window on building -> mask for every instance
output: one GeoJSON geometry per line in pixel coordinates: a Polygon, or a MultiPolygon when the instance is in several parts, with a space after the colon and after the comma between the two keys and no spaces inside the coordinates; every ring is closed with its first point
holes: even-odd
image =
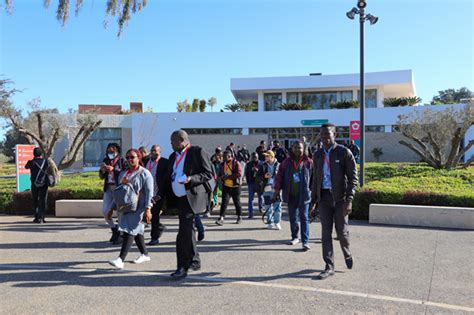
{"type": "Polygon", "coordinates": [[[313,109],[330,109],[332,103],[347,100],[352,100],[353,96],[352,91],[336,91],[332,92],[306,92],[302,93],[302,103],[311,105],[313,109]]]}
{"type": "Polygon", "coordinates": [[[99,128],[91,134],[90,138],[84,143],[83,157],[83,161],[84,167],[95,167],[99,166],[103,159],[105,155],[106,148],[109,143],[118,143],[121,147],[122,137],[122,130],[119,128],[99,128]]]}
{"type": "Polygon", "coordinates": [[[383,125],[375,125],[373,126],[365,126],[366,133],[367,132],[385,132],[385,126],[383,125]]]}
{"type": "Polygon", "coordinates": [[[195,128],[189,129],[182,129],[185,131],[190,135],[200,135],[219,134],[226,134],[241,135],[242,133],[242,128],[195,128]]]}
{"type": "Polygon", "coordinates": [[[393,132],[400,132],[400,127],[397,125],[392,125],[391,130],[393,132]]]}
{"type": "Polygon", "coordinates": [[[267,111],[277,111],[281,109],[279,108],[282,102],[282,94],[280,93],[265,93],[264,95],[265,109],[267,111]]]}
{"type": "MultiPolygon", "coordinates": [[[[366,89],[365,92],[365,107],[368,108],[376,108],[377,106],[377,89],[366,89]]],[[[360,95],[359,94],[360,90],[358,90],[358,99],[360,99],[360,95]]]]}
{"type": "Polygon", "coordinates": [[[287,94],[287,104],[294,104],[299,103],[299,93],[295,92],[290,92],[288,93],[287,94]]]}

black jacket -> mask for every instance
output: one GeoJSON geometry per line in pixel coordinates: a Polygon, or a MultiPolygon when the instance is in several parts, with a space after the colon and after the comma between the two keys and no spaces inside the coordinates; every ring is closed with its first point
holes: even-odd
{"type": "MultiPolygon", "coordinates": [[[[330,168],[331,176],[332,194],[335,202],[340,202],[348,199],[352,200],[353,199],[358,182],[358,177],[356,165],[354,157],[351,151],[347,148],[336,143],[330,153],[330,168]]],[[[324,149],[321,149],[313,153],[314,170],[312,196],[314,202],[319,202],[321,198],[321,194],[323,173],[324,153],[324,149]]]]}
{"type": "Polygon", "coordinates": [[[259,168],[262,162],[259,160],[255,162],[253,161],[248,161],[245,167],[245,175],[247,184],[251,184],[255,183],[256,178],[258,170],[253,170],[254,165],[255,166],[258,168],[259,168]]]}
{"type": "MultiPolygon", "coordinates": [[[[183,170],[184,174],[191,177],[191,181],[185,185],[186,192],[186,196],[193,212],[197,214],[205,211],[208,199],[208,182],[213,178],[211,162],[206,151],[200,147],[196,146],[191,146],[187,151],[184,163],[183,170]]],[[[166,196],[169,197],[169,203],[171,203],[177,199],[173,192],[171,184],[171,178],[176,155],[173,152],[169,157],[169,165],[167,175],[164,181],[164,189],[158,192],[158,193],[162,198],[166,196]]]]}
{"type": "Polygon", "coordinates": [[[48,182],[47,172],[49,165],[48,166],[48,161],[41,158],[35,158],[33,159],[28,161],[26,165],[25,166],[26,169],[30,169],[30,179],[32,183],[34,183],[37,177],[37,175],[40,180],[43,176],[46,176],[46,187],[49,183],[48,182]],[[42,172],[40,172],[40,168],[43,163],[44,160],[44,164],[42,168],[42,172]],[[39,175],[37,174],[40,173],[39,175]]]}
{"type": "MultiPolygon", "coordinates": [[[[115,163],[114,172],[114,180],[116,185],[118,185],[118,178],[121,171],[128,169],[128,165],[123,157],[119,156],[115,158],[119,160],[115,163]]],[[[108,174],[103,172],[99,169],[99,177],[104,180],[103,189],[105,193],[107,186],[107,176],[108,174]]],[[[114,164],[114,160],[111,160],[107,157],[106,156],[102,162],[106,165],[111,166],[114,164]]]]}

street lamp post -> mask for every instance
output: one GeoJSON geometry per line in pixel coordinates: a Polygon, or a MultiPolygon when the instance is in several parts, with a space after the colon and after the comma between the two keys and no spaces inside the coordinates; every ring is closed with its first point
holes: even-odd
{"type": "Polygon", "coordinates": [[[351,11],[347,12],[346,15],[349,19],[353,20],[358,13],[360,17],[360,86],[359,96],[360,112],[360,184],[361,188],[364,184],[365,166],[365,87],[364,76],[365,72],[364,67],[364,24],[366,20],[370,22],[371,25],[376,24],[379,18],[370,14],[365,15],[365,8],[367,5],[366,0],[359,0],[357,3],[357,8],[353,7],[351,11]]]}

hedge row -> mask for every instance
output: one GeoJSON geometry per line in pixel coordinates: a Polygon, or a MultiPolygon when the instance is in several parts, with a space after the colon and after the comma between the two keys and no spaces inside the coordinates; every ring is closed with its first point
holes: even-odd
{"type": "MultiPolygon", "coordinates": [[[[429,205],[440,206],[474,207],[474,197],[469,195],[465,196],[456,196],[436,193],[412,191],[404,192],[391,192],[368,189],[364,189],[356,194],[353,205],[353,212],[350,218],[361,220],[368,220],[369,212],[369,206],[371,203],[390,204],[429,205]]],[[[0,193],[0,211],[8,214],[21,215],[32,214],[32,201],[30,192],[24,192],[20,193],[0,193]]],[[[79,190],[63,189],[51,189],[48,193],[48,208],[46,213],[50,215],[55,215],[55,201],[62,199],[102,199],[102,192],[95,189],[83,189],[79,190]]],[[[172,215],[176,214],[176,209],[165,209],[164,215],[172,215]]]]}

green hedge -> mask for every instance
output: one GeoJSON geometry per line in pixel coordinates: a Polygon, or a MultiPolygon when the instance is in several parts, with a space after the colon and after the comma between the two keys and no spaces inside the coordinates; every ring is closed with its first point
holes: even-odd
{"type": "MultiPolygon", "coordinates": [[[[466,169],[444,170],[435,170],[423,163],[368,163],[366,170],[366,185],[356,193],[354,201],[352,218],[366,220],[368,219],[369,203],[395,204],[431,205],[448,206],[474,207],[474,166],[466,169]]],[[[89,172],[76,174],[64,175],[59,185],[49,190],[48,205],[49,205],[47,213],[54,214],[55,199],[102,199],[102,183],[96,172],[89,172]]],[[[15,178],[0,178],[0,212],[12,214],[27,214],[32,212],[31,199],[29,192],[21,193],[15,193],[15,178]]],[[[167,209],[164,214],[175,214],[177,209],[167,209]]]]}

